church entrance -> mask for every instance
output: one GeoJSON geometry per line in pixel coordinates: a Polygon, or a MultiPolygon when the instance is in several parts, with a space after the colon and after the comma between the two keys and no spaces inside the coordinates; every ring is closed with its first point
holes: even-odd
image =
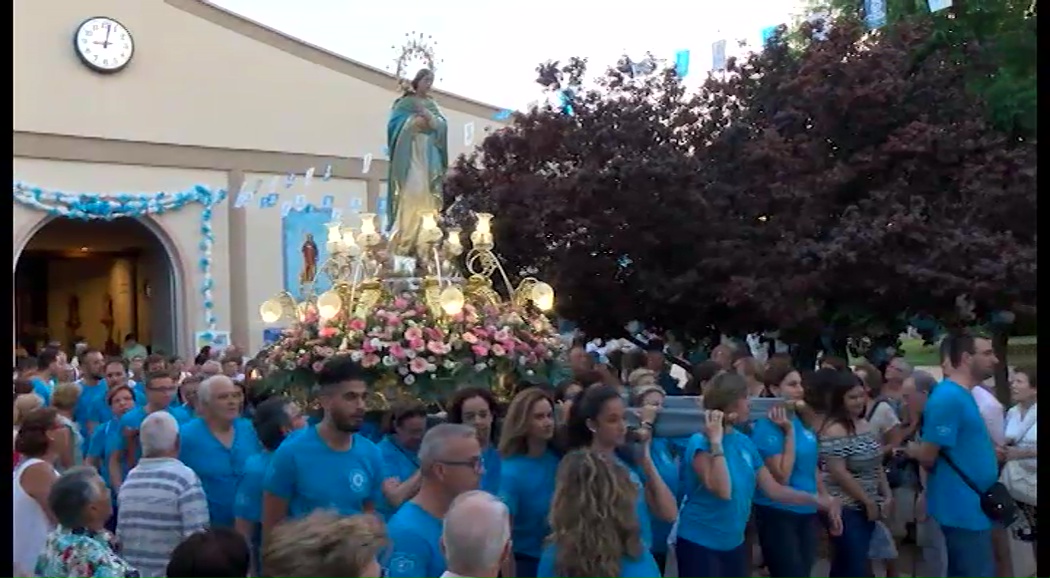
{"type": "Polygon", "coordinates": [[[131,335],[153,353],[174,354],[177,349],[177,274],[171,255],[157,234],[141,221],[131,218],[121,218],[110,221],[89,221],[55,218],[45,224],[28,241],[17,261],[14,274],[16,335],[19,345],[32,355],[49,342],[59,341],[65,350],[72,350],[73,344],[82,341],[109,354],[119,354],[126,338],[131,335]]]}

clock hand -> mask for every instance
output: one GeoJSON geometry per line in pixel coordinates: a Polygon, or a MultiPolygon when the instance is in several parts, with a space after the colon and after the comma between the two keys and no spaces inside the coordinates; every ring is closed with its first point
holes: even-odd
{"type": "Polygon", "coordinates": [[[109,43],[108,40],[110,36],[111,31],[111,27],[108,23],[106,26],[106,32],[107,30],[106,36],[103,42],[103,48],[108,48],[109,43]]]}

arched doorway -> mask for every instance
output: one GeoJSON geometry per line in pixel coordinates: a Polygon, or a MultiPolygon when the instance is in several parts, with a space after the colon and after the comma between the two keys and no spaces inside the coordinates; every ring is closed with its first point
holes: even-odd
{"type": "Polygon", "coordinates": [[[120,218],[109,221],[84,221],[53,217],[44,223],[27,241],[15,264],[15,323],[17,341],[32,354],[46,341],[60,341],[66,349],[79,340],[112,354],[119,353],[126,336],[132,334],[153,352],[174,354],[179,343],[177,287],[181,286],[172,253],[151,226],[132,218],[120,218]]]}

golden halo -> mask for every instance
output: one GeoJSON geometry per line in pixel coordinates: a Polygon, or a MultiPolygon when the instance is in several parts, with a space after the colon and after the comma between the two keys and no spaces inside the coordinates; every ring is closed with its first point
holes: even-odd
{"type": "Polygon", "coordinates": [[[408,69],[413,62],[422,61],[425,67],[433,73],[436,81],[437,66],[440,62],[436,57],[434,47],[436,43],[431,36],[421,33],[411,32],[406,34],[406,40],[400,49],[399,55],[395,62],[395,74],[402,89],[407,89],[411,82],[411,75],[416,72],[408,69]]]}

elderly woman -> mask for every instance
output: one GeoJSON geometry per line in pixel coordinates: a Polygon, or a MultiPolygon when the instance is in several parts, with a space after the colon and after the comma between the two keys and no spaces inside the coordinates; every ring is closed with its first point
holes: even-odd
{"type": "Polygon", "coordinates": [[[59,427],[54,408],[38,408],[28,413],[23,420],[14,445],[21,458],[13,473],[13,525],[19,530],[13,533],[13,550],[16,575],[24,575],[32,569],[50,531],[54,526],[55,518],[48,504],[48,497],[58,474],[54,466],[60,446],[55,440],[56,431],[59,427]]]}
{"type": "Polygon", "coordinates": [[[112,503],[109,489],[95,470],[89,467],[75,467],[63,474],[52,486],[48,502],[60,525],[51,532],[37,561],[35,574],[39,576],[57,576],[75,578],[136,578],[140,575],[116,553],[112,544],[112,536],[104,527],[112,512],[112,503]]]}

